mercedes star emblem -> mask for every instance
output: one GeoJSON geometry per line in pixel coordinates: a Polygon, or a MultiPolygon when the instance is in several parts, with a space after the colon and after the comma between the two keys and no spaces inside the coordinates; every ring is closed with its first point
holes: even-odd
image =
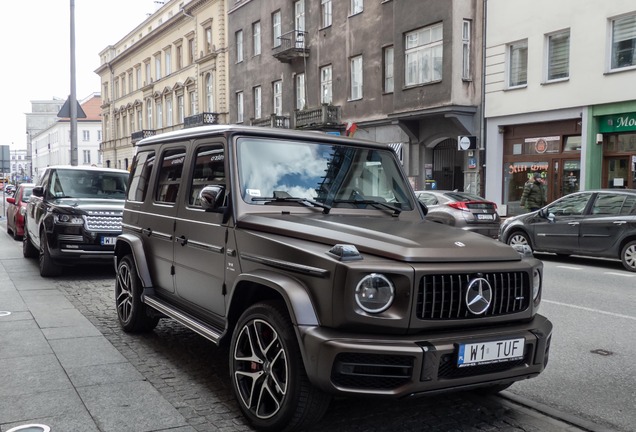
{"type": "Polygon", "coordinates": [[[477,315],[483,314],[490,306],[492,299],[492,289],[489,283],[486,279],[480,277],[471,280],[467,287],[466,294],[466,305],[469,311],[474,314],[477,315]]]}

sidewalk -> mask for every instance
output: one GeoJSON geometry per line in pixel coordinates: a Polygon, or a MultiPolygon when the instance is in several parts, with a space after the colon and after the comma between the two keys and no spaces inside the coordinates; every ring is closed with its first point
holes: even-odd
{"type": "Polygon", "coordinates": [[[13,240],[6,232],[6,216],[0,219],[0,384],[0,431],[5,432],[14,427],[30,424],[49,425],[51,432],[144,432],[160,431],[195,432],[182,415],[147,381],[65,297],[56,287],[56,279],[48,279],[40,277],[36,260],[23,258],[21,242],[13,240]]]}

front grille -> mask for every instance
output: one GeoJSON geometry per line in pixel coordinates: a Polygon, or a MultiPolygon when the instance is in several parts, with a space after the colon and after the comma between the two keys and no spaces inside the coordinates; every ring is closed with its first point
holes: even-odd
{"type": "Polygon", "coordinates": [[[414,357],[397,355],[347,353],[340,353],[336,358],[332,371],[332,380],[335,385],[348,388],[369,389],[393,389],[407,382],[411,379],[414,361],[414,357]]]}
{"type": "Polygon", "coordinates": [[[438,374],[438,378],[443,379],[452,379],[469,377],[502,372],[530,363],[530,356],[533,350],[526,347],[526,353],[523,359],[514,361],[495,363],[482,365],[466,366],[461,368],[457,367],[457,355],[445,355],[440,359],[438,374]]]}
{"type": "MultiPolygon", "coordinates": [[[[122,227],[122,218],[121,213],[115,214],[101,214],[96,212],[86,216],[86,228],[90,231],[109,231],[116,232],[121,231],[122,227]]],[[[103,212],[106,213],[112,213],[110,212],[103,212]]]]}
{"type": "Polygon", "coordinates": [[[497,316],[516,313],[527,309],[530,303],[531,291],[528,274],[524,272],[499,272],[497,273],[425,275],[420,281],[417,300],[417,318],[425,320],[441,320],[464,319],[497,316]],[[492,290],[492,297],[490,305],[484,313],[476,315],[469,311],[466,304],[466,289],[470,281],[476,277],[482,277],[488,281],[492,290]]]}

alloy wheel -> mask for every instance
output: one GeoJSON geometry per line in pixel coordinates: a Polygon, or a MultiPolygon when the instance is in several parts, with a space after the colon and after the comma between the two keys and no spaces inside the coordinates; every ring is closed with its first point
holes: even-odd
{"type": "Polygon", "coordinates": [[[133,304],[132,283],[132,276],[130,270],[130,268],[126,263],[119,266],[116,278],[115,294],[116,298],[116,310],[122,322],[129,322],[131,317],[133,304]]]}

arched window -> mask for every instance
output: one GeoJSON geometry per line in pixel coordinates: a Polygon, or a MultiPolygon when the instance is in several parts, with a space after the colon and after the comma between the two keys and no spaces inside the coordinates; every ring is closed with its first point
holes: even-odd
{"type": "Polygon", "coordinates": [[[206,112],[215,112],[214,101],[214,97],[213,78],[211,73],[207,73],[205,81],[206,85],[206,112]]]}

